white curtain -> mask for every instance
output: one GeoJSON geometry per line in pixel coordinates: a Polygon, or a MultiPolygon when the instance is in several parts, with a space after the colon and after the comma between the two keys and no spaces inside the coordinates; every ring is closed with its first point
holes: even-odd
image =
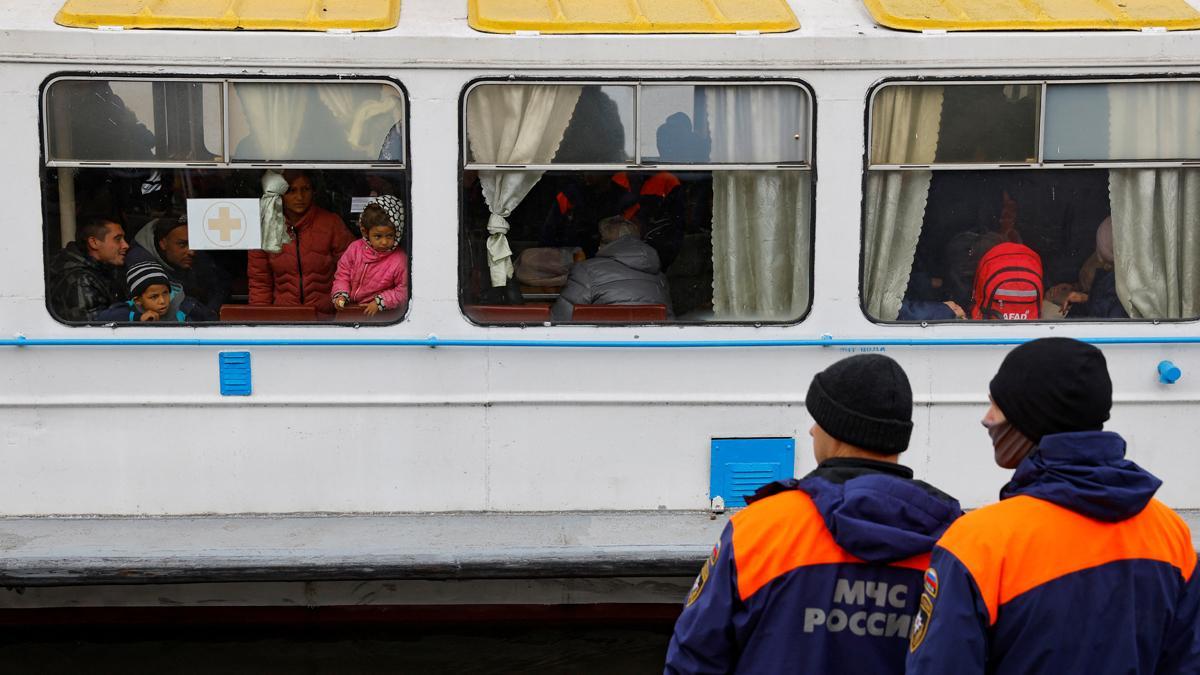
{"type": "Polygon", "coordinates": [[[811,249],[811,172],[796,170],[713,172],[713,306],[715,316],[720,319],[779,321],[799,319],[809,302],[809,256],[811,249]]]}
{"type": "MultiPolygon", "coordinates": [[[[1200,169],[1165,168],[1161,169],[1112,169],[1109,174],[1114,242],[1114,265],[1118,298],[1131,318],[1174,319],[1200,317],[1200,169]]],[[[1177,83],[1135,84],[1134,96],[1116,86],[1110,87],[1110,154],[1116,158],[1200,158],[1200,86],[1177,83]]]]}
{"type": "MultiPolygon", "coordinates": [[[[811,173],[806,170],[766,170],[762,171],[714,171],[713,176],[713,309],[717,319],[781,321],[798,319],[808,305],[811,238],[811,173]]],[[[712,139],[711,161],[726,163],[774,163],[804,159],[804,151],[783,144],[800,134],[807,137],[807,111],[798,105],[797,91],[789,87],[739,86],[735,87],[704,87],[704,113],[696,117],[707,121],[707,128],[700,130],[712,139]]]]}
{"type": "MultiPolygon", "coordinates": [[[[927,202],[932,172],[925,170],[869,171],[866,184],[863,277],[864,302],[868,315],[880,320],[891,321],[897,318],[910,275],[927,202]]],[[[934,161],[941,116],[943,89],[938,86],[894,86],[881,89],[875,99],[871,117],[872,135],[871,162],[875,164],[930,164],[934,161]]]]}
{"type": "MultiPolygon", "coordinates": [[[[480,86],[470,93],[467,104],[467,135],[473,162],[487,164],[545,164],[553,160],[581,93],[581,87],[570,85],[528,85],[505,84],[480,86]]],[[[487,227],[489,234],[487,246],[491,284],[503,287],[513,274],[512,255],[506,236],[509,226],[507,219],[541,177],[543,171],[505,171],[485,170],[479,172],[480,184],[491,214],[487,227]]]]}
{"type": "Polygon", "coordinates": [[[291,84],[271,83],[240,83],[232,86],[238,97],[249,127],[250,135],[256,140],[260,156],[252,159],[279,160],[291,158],[295,152],[306,110],[306,98],[311,85],[302,83],[291,84]]]}
{"type": "Polygon", "coordinates": [[[807,159],[808,127],[807,100],[798,88],[789,86],[713,86],[701,88],[705,105],[704,113],[697,116],[700,123],[707,120],[707,128],[697,128],[698,132],[707,134],[711,141],[711,161],[721,163],[779,163],[807,159]]]}
{"type": "Polygon", "coordinates": [[[376,158],[390,129],[402,119],[403,111],[401,101],[396,90],[389,86],[339,83],[317,85],[318,95],[326,107],[330,110],[342,131],[355,159],[371,160],[376,158]]]}

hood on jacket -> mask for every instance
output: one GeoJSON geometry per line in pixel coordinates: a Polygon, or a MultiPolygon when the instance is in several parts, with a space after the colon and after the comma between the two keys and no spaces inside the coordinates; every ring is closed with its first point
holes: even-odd
{"type": "Polygon", "coordinates": [[[350,245],[361,249],[362,262],[369,264],[376,263],[396,254],[402,250],[400,246],[384,252],[376,251],[370,243],[364,239],[360,238],[350,245]]]}
{"type": "Polygon", "coordinates": [[[134,243],[138,245],[148,253],[150,257],[170,272],[174,269],[162,256],[157,246],[155,234],[157,219],[150,221],[143,226],[134,237],[134,243]]]}
{"type": "Polygon", "coordinates": [[[957,500],[927,484],[913,479],[911,469],[897,464],[861,459],[829,459],[803,479],[777,482],[764,487],[755,496],[755,500],[786,489],[799,489],[810,496],[837,544],[856,557],[871,563],[886,563],[930,552],[941,535],[963,513],[957,500]]]}
{"type": "Polygon", "coordinates": [[[1001,499],[1024,495],[1041,499],[1102,522],[1119,522],[1141,513],[1163,482],[1133,462],[1124,458],[1126,443],[1118,433],[1102,431],[1083,431],[1045,435],[1037,447],[1017,468],[1012,479],[1001,491],[1001,499]]]}
{"type": "Polygon", "coordinates": [[[658,274],[660,270],[660,259],[653,247],[632,236],[624,236],[599,248],[596,255],[597,258],[610,258],[632,269],[649,274],[658,274]]]}

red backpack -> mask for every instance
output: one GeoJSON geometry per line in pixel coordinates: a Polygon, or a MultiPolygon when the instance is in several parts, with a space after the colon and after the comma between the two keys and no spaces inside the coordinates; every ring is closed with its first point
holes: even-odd
{"type": "Polygon", "coordinates": [[[977,320],[1038,320],[1044,293],[1042,263],[1039,255],[1027,246],[1015,243],[1003,243],[993,247],[982,256],[976,270],[971,318],[977,320]]]}

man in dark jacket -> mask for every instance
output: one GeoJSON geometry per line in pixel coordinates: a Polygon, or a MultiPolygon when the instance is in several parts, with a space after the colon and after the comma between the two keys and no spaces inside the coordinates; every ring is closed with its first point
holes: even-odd
{"type": "Polygon", "coordinates": [[[819,467],[803,479],[777,482],[759,489],[747,508],[732,516],[688,597],[668,649],[666,673],[903,673],[908,636],[923,584],[922,575],[935,541],[961,513],[956,500],[914,477],[911,470],[897,463],[911,436],[912,393],[905,372],[890,358],[875,354],[854,356],[837,362],[813,378],[805,403],[815,422],[810,432],[819,467]]]}
{"type": "Polygon", "coordinates": [[[88,217],[77,229],[75,241],[70,242],[50,260],[47,272],[47,293],[49,306],[55,317],[62,321],[96,321],[101,312],[114,304],[125,301],[124,285],[118,276],[130,246],[125,239],[123,227],[110,219],[102,217],[88,217]]]}
{"type": "Polygon", "coordinates": [[[582,304],[660,304],[666,306],[668,315],[672,315],[667,278],[661,273],[658,255],[652,247],[641,241],[638,226],[620,215],[602,220],[599,227],[602,244],[595,257],[572,266],[566,284],[552,309],[552,318],[556,321],[570,321],[575,305],[582,304]]]}
{"type": "Polygon", "coordinates": [[[1001,502],[965,515],[946,532],[935,548],[911,636],[908,672],[921,674],[1200,673],[1200,587],[1196,555],[1186,523],[1153,496],[1162,482],[1124,457],[1126,443],[1117,433],[1101,431],[1111,409],[1112,387],[1103,353],[1091,345],[1065,338],[1045,338],[1022,345],[1009,353],[989,387],[993,404],[983,420],[993,440],[997,465],[1017,471],[1001,492],[1001,502]]]}

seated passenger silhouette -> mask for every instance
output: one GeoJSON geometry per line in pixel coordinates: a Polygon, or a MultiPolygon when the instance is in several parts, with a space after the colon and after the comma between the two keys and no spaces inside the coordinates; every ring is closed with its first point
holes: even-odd
{"type": "Polygon", "coordinates": [[[572,267],[565,286],[552,309],[552,318],[556,321],[569,321],[572,317],[575,304],[661,304],[667,307],[668,316],[671,316],[670,295],[666,277],[661,271],[658,256],[654,249],[641,240],[638,226],[620,215],[602,220],[599,226],[601,245],[595,257],[576,264],[572,267]]]}
{"type": "Polygon", "coordinates": [[[1079,281],[1075,285],[1061,284],[1047,291],[1048,300],[1053,301],[1063,315],[1073,318],[1129,318],[1117,295],[1114,265],[1114,247],[1111,217],[1106,217],[1097,228],[1095,239],[1095,250],[1079,269],[1079,281]]]}

